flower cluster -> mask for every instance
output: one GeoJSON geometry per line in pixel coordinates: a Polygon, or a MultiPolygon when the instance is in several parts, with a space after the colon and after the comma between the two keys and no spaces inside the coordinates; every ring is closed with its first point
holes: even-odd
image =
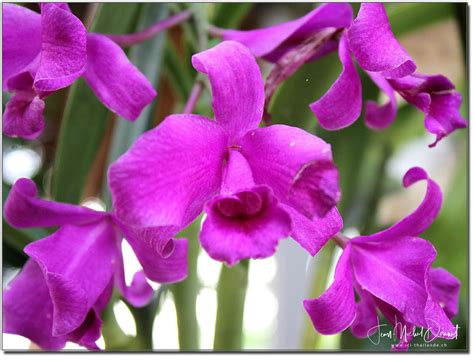
{"type": "MultiPolygon", "coordinates": [[[[175,236],[204,212],[205,216],[198,240],[210,257],[231,267],[243,259],[265,258],[274,255],[280,240],[290,237],[313,257],[332,237],[343,249],[331,287],[319,298],[304,300],[304,306],[317,332],[333,335],[351,326],[355,337],[369,337],[378,324],[378,309],[394,327],[399,322],[410,329],[418,326],[430,329],[432,336],[453,339],[456,330],[450,319],[458,312],[459,281],[445,269],[431,267],[437,253],[432,244],[420,237],[441,210],[442,191],[421,167],[411,168],[402,180],[405,187],[423,179],[428,183],[426,195],[418,209],[385,231],[349,239],[342,236],[343,220],[337,208],[341,195],[338,170],[333,160],[331,145],[299,128],[283,125],[260,126],[269,100],[277,86],[306,62],[313,61],[337,50],[343,71],[327,93],[309,106],[324,129],[337,130],[351,125],[362,113],[362,84],[354,61],[390,99],[385,105],[370,101],[365,105],[365,122],[372,129],[383,129],[392,123],[397,113],[396,93],[425,113],[425,128],[437,136],[434,144],[454,130],[467,126],[459,111],[461,97],[447,77],[415,73],[416,64],[394,37],[383,4],[363,3],[355,20],[349,3],[323,4],[300,19],[262,29],[248,31],[209,29],[225,39],[216,46],[193,55],[192,66],[208,78],[212,92],[213,119],[189,113],[168,115],[157,127],[141,135],[131,148],[107,169],[113,205],[110,212],[95,211],[81,206],[39,199],[34,181],[22,178],[13,185],[5,205],[5,220],[15,228],[59,227],[53,234],[24,247],[29,259],[20,273],[3,289],[4,332],[23,335],[46,350],[62,349],[68,340],[94,350],[101,331],[101,313],[110,300],[114,286],[133,307],[145,306],[154,294],[148,280],[164,283],[179,282],[187,276],[187,240],[175,236]],[[143,268],[128,286],[125,281],[121,244],[124,239],[130,244],[143,268]],[[255,57],[276,63],[265,83],[255,57]]],[[[40,135],[44,126],[44,98],[82,77],[109,110],[134,121],[157,94],[146,78],[131,64],[119,45],[131,45],[191,16],[185,11],[139,34],[109,35],[88,33],[79,19],[73,15],[67,4],[41,4],[41,15],[15,4],[3,4],[3,89],[14,93],[5,109],[3,133],[32,140],[40,135]]],[[[412,337],[402,335],[396,349],[406,350],[412,337]]]]}
{"type": "MultiPolygon", "coordinates": [[[[248,47],[254,55],[276,63],[287,63],[288,58],[294,58],[308,48],[300,46],[306,42],[313,43],[312,52],[306,53],[303,61],[313,61],[337,49],[343,69],[341,74],[326,94],[310,105],[321,126],[328,130],[338,130],[351,125],[360,115],[362,107],[362,88],[358,73],[352,59],[352,55],[362,69],[389,98],[387,104],[379,105],[373,101],[368,101],[365,110],[365,123],[372,129],[382,129],[388,127],[394,120],[397,112],[396,93],[400,94],[406,101],[420,109],[425,115],[425,128],[437,136],[433,146],[444,137],[457,129],[466,127],[466,122],[459,113],[462,98],[450,81],[442,75],[428,75],[416,73],[416,64],[394,37],[382,3],[362,3],[357,18],[352,20],[352,7],[348,4],[340,3],[324,4],[297,20],[263,29],[246,31],[228,30],[218,30],[224,39],[239,41],[248,47]],[[335,33],[339,38],[339,43],[335,39],[335,33]],[[328,29],[333,31],[324,34],[328,29]]],[[[289,63],[287,67],[295,65],[289,63]]]]}

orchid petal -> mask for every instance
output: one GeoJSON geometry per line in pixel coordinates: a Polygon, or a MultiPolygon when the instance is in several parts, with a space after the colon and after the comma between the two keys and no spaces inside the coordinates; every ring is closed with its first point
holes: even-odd
{"type": "Polygon", "coordinates": [[[16,334],[26,337],[43,349],[48,350],[57,350],[63,348],[66,343],[65,337],[57,337],[52,335],[53,305],[49,294],[49,290],[44,279],[42,271],[34,260],[29,259],[19,274],[7,285],[3,291],[3,332],[11,334],[16,334]]]}
{"type": "Polygon", "coordinates": [[[351,244],[349,244],[344,250],[338,261],[335,272],[334,280],[330,287],[318,298],[304,300],[304,306],[312,321],[314,327],[320,334],[328,335],[341,332],[350,326],[354,321],[356,314],[356,307],[350,266],[351,244]]]}
{"type": "Polygon", "coordinates": [[[36,96],[34,92],[30,91],[18,91],[11,97],[6,106],[3,116],[3,133],[8,136],[13,137],[20,137],[24,139],[31,140],[36,139],[42,132],[45,125],[43,112],[45,107],[45,103],[40,97],[36,96]]]}
{"type": "Polygon", "coordinates": [[[409,55],[398,42],[392,32],[388,18],[382,3],[362,3],[357,17],[353,22],[348,31],[349,42],[351,50],[361,67],[366,71],[379,72],[386,78],[397,78],[406,76],[414,72],[416,68],[416,65],[409,55]]]}
{"type": "Polygon", "coordinates": [[[371,294],[356,285],[355,287],[360,299],[356,304],[356,316],[353,323],[351,327],[351,331],[354,336],[358,338],[365,338],[373,334],[378,328],[379,322],[377,314],[376,305],[374,300],[371,294]]]}
{"type": "Polygon", "coordinates": [[[461,115],[459,111],[462,101],[462,97],[455,89],[454,85],[445,77],[441,75],[432,75],[414,74],[405,78],[388,80],[395,90],[397,90],[404,99],[418,108],[425,113],[425,126],[428,131],[436,135],[436,140],[430,147],[436,146],[437,142],[457,129],[464,128],[467,126],[467,122],[461,115]]]}
{"type": "MultiPolygon", "coordinates": [[[[168,254],[166,258],[162,257],[156,250],[140,240],[131,236],[126,238],[131,246],[144,270],[147,277],[151,280],[161,283],[175,283],[183,280],[188,276],[187,261],[187,251],[188,247],[187,243],[187,239],[183,238],[172,239],[173,243],[173,251],[168,254]]],[[[141,281],[139,278],[134,281],[141,281]]]]}
{"type": "Polygon", "coordinates": [[[419,167],[413,167],[407,171],[403,179],[404,187],[408,187],[414,183],[423,180],[427,180],[427,190],[424,199],[417,209],[411,214],[389,228],[378,233],[366,236],[361,236],[357,238],[359,242],[368,241],[385,241],[388,239],[394,239],[405,236],[417,236],[424,232],[432,223],[437,216],[441,208],[442,200],[442,193],[440,188],[437,183],[430,179],[425,170],[419,167]]]}
{"type": "Polygon", "coordinates": [[[404,317],[408,322],[421,326],[426,326],[424,310],[428,295],[425,286],[425,279],[428,270],[436,256],[436,251],[430,243],[422,239],[409,237],[401,237],[390,241],[364,242],[358,242],[356,238],[351,241],[353,246],[351,259],[355,278],[362,288],[383,301],[388,303],[402,313],[404,317]]]}
{"type": "Polygon", "coordinates": [[[257,128],[262,118],[264,103],[264,85],[258,64],[253,56],[245,46],[235,41],[225,41],[212,48],[192,56],[193,67],[198,71],[208,75],[212,89],[212,105],[216,121],[225,129],[231,138],[230,141],[235,141],[249,130],[257,128]]]}
{"type": "Polygon", "coordinates": [[[40,15],[24,7],[15,4],[3,3],[2,6],[2,86],[3,90],[12,90],[7,86],[7,81],[12,77],[22,72],[39,54],[41,50],[41,19],[40,15]]]}
{"type": "Polygon", "coordinates": [[[231,266],[243,259],[254,258],[265,258],[273,255],[280,239],[287,237],[291,229],[291,220],[287,213],[279,205],[277,200],[273,195],[271,189],[266,186],[257,186],[229,195],[219,195],[213,198],[206,206],[207,217],[203,224],[199,239],[202,246],[212,259],[225,262],[231,266]]]}
{"type": "Polygon", "coordinates": [[[458,312],[459,293],[461,284],[460,281],[446,270],[442,268],[435,268],[430,270],[429,274],[431,286],[431,295],[436,301],[440,303],[446,314],[450,318],[454,317],[458,312]]]}
{"type": "Polygon", "coordinates": [[[231,150],[229,152],[229,156],[226,167],[224,171],[223,181],[221,187],[221,193],[231,195],[236,192],[242,189],[253,187],[255,184],[250,166],[248,162],[245,158],[239,151],[231,150]]]}
{"type": "Polygon", "coordinates": [[[116,230],[108,220],[102,220],[97,222],[79,226],[73,225],[64,225],[55,233],[41,240],[31,243],[25,248],[25,252],[38,263],[43,273],[50,293],[54,308],[53,315],[53,335],[57,336],[69,333],[76,329],[82,324],[90,310],[111,281],[115,268],[117,253],[116,242],[118,241],[116,230]]]}
{"type": "Polygon", "coordinates": [[[457,336],[457,329],[449,319],[457,313],[460,284],[459,280],[442,268],[428,270],[425,280],[425,284],[428,294],[428,298],[425,307],[425,316],[427,325],[433,337],[437,338],[452,339],[457,336]]]}
{"type": "Polygon", "coordinates": [[[83,323],[71,333],[67,335],[67,339],[91,350],[99,350],[96,341],[101,337],[102,320],[100,319],[100,315],[110,300],[113,290],[113,281],[110,281],[109,285],[105,289],[87,315],[83,323]]]}
{"type": "Polygon", "coordinates": [[[234,40],[243,44],[251,50],[255,57],[263,57],[269,61],[275,62],[296,44],[320,30],[330,27],[335,28],[342,28],[350,26],[353,16],[352,8],[349,4],[339,3],[331,3],[329,4],[324,4],[302,17],[298,19],[262,29],[246,31],[232,30],[223,30],[223,36],[224,40],[234,40]]]}
{"type": "Polygon", "coordinates": [[[365,122],[368,127],[374,129],[383,129],[391,125],[395,118],[397,111],[397,103],[394,90],[388,81],[378,73],[371,72],[367,72],[368,75],[374,82],[389,98],[388,102],[382,105],[378,105],[377,102],[370,100],[366,102],[365,115],[365,122]]]}
{"type": "Polygon", "coordinates": [[[135,120],[146,106],[151,103],[156,96],[156,92],[145,76],[130,62],[121,48],[105,35],[95,34],[87,34],[87,69],[84,75],[85,80],[103,104],[112,111],[129,120],[135,120]]]}
{"type": "Polygon", "coordinates": [[[309,106],[316,116],[320,125],[327,130],[338,130],[349,126],[356,121],[361,112],[362,102],[362,85],[356,68],[352,61],[348,45],[347,36],[343,35],[340,40],[339,47],[339,57],[343,66],[343,70],[338,78],[328,91],[318,100],[309,106]]]}
{"type": "Polygon", "coordinates": [[[226,151],[227,139],[217,123],[201,116],[193,115],[173,115],[168,117],[157,127],[141,136],[130,149],[109,168],[109,183],[117,216],[123,221],[141,227],[176,225],[183,228],[195,219],[202,211],[204,205],[219,189],[222,176],[222,167],[226,151]]]}
{"type": "Polygon", "coordinates": [[[41,55],[38,69],[35,76],[34,87],[40,91],[54,91],[68,86],[84,73],[86,66],[87,52],[86,43],[87,45],[86,29],[80,20],[70,12],[55,4],[51,3],[47,4],[43,4],[41,11],[42,41],[41,55]]]}
{"type": "Polygon", "coordinates": [[[322,218],[316,217],[311,220],[290,206],[284,205],[283,208],[290,216],[292,221],[292,228],[290,236],[304,248],[311,256],[315,256],[319,251],[327,242],[330,239],[342,229],[343,225],[342,219],[336,207],[331,210],[322,218]]]}
{"type": "Polygon", "coordinates": [[[15,227],[21,228],[36,227],[46,227],[57,226],[67,224],[78,224],[95,221],[106,216],[106,213],[79,206],[45,200],[37,198],[37,188],[35,183],[31,179],[21,178],[16,181],[12,187],[5,204],[5,217],[9,224],[15,227]]]}
{"type": "Polygon", "coordinates": [[[283,203],[291,206],[302,212],[312,216],[324,214],[333,208],[339,199],[338,185],[335,178],[330,145],[319,138],[297,128],[283,125],[274,125],[269,127],[254,130],[247,133],[241,142],[241,151],[249,163],[256,183],[270,186],[279,200],[283,203]]]}

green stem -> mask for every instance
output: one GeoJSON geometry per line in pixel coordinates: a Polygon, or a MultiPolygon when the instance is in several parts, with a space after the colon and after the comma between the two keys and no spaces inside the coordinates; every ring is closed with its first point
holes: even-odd
{"type": "MultiPolygon", "coordinates": [[[[335,246],[335,242],[329,241],[317,255],[318,262],[314,268],[313,285],[311,289],[309,298],[315,298],[320,296],[326,288],[327,280],[330,274],[331,264],[335,246]]],[[[306,315],[305,320],[305,330],[303,335],[302,348],[306,350],[312,350],[316,349],[320,340],[322,335],[316,332],[311,322],[310,318],[306,315]]]]}
{"type": "Polygon", "coordinates": [[[214,350],[218,350],[225,351],[242,349],[242,337],[244,305],[248,282],[248,276],[249,260],[242,260],[240,263],[230,268],[223,264],[217,288],[217,310],[214,343],[214,350]]]}
{"type": "Polygon", "coordinates": [[[133,341],[131,345],[134,350],[138,350],[149,351],[153,349],[153,326],[157,311],[159,301],[159,297],[156,295],[150,303],[144,307],[136,308],[127,303],[126,303],[132,314],[134,318],[136,325],[136,336],[133,341]]]}
{"type": "Polygon", "coordinates": [[[200,287],[197,275],[197,259],[199,251],[199,243],[197,237],[200,229],[201,217],[198,217],[193,223],[180,233],[176,237],[184,237],[188,238],[188,276],[186,280],[172,285],[171,289],[174,299],[177,317],[180,350],[199,350],[199,327],[197,322],[196,309],[196,300],[200,287]]]}

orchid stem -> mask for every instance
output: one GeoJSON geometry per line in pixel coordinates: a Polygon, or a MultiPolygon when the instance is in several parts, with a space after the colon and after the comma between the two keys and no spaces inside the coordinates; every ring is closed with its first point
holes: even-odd
{"type": "Polygon", "coordinates": [[[184,115],[185,114],[191,114],[195,108],[203,89],[202,85],[198,80],[194,85],[191,91],[191,93],[185,106],[183,110],[184,115]]]}
{"type": "Polygon", "coordinates": [[[198,217],[194,222],[180,233],[176,237],[184,237],[188,239],[188,277],[183,281],[172,285],[170,288],[172,292],[176,310],[178,327],[179,345],[181,350],[189,351],[194,350],[199,350],[199,328],[196,313],[196,301],[200,288],[199,281],[197,275],[197,261],[199,250],[199,242],[197,236],[200,230],[200,226],[202,217],[198,217]]]}
{"type": "Polygon", "coordinates": [[[243,323],[244,307],[248,281],[248,276],[249,260],[242,260],[240,263],[230,268],[225,265],[222,266],[217,289],[217,311],[215,329],[214,346],[214,350],[225,351],[238,350],[242,349],[243,337],[243,323]]]}
{"type": "Polygon", "coordinates": [[[339,233],[335,235],[334,235],[332,239],[340,248],[344,249],[347,244],[351,239],[345,236],[340,233],[339,233]]]}
{"type": "Polygon", "coordinates": [[[119,45],[125,47],[135,45],[143,42],[153,37],[159,33],[169,28],[179,24],[186,21],[190,18],[192,14],[192,10],[185,10],[168,18],[161,21],[142,31],[137,32],[129,34],[104,34],[109,38],[115,42],[119,45]]]}

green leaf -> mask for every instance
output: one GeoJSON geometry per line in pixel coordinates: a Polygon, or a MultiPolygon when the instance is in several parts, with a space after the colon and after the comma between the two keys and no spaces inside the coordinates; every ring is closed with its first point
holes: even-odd
{"type": "Polygon", "coordinates": [[[252,8],[254,4],[250,2],[244,3],[227,3],[226,2],[222,3],[216,4],[217,8],[213,17],[213,25],[223,28],[237,28],[240,23],[249,12],[252,8]]]}
{"type": "MultiPolygon", "coordinates": [[[[79,203],[86,178],[97,155],[98,150],[111,117],[109,110],[100,102],[89,88],[83,79],[79,79],[71,88],[68,98],[59,136],[52,180],[52,194],[55,200],[72,203],[79,203]]],[[[127,33],[134,29],[137,13],[140,8],[140,4],[123,4],[119,6],[113,3],[105,3],[100,5],[91,29],[92,32],[113,33],[127,33]]]]}
{"type": "Polygon", "coordinates": [[[386,6],[387,14],[391,24],[392,30],[396,36],[399,36],[418,29],[424,26],[450,18],[455,16],[456,8],[459,4],[449,3],[398,3],[396,4],[387,4],[386,6]]]}

